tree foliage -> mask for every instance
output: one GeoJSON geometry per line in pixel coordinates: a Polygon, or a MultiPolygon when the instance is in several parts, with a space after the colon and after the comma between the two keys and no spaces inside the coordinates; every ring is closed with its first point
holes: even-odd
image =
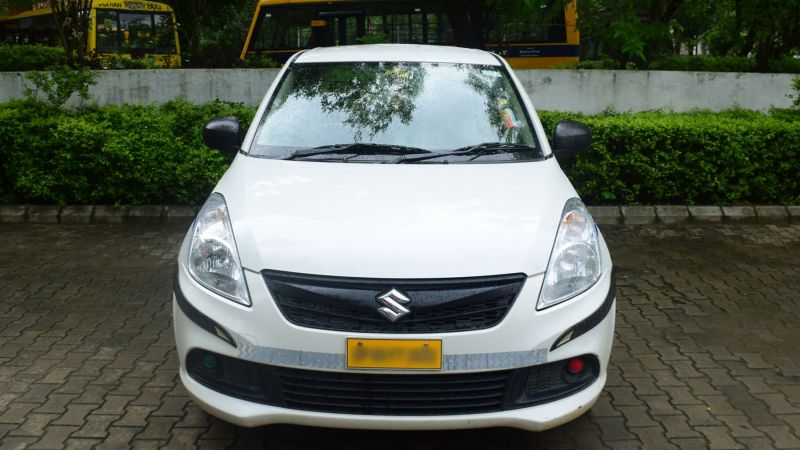
{"type": "Polygon", "coordinates": [[[162,0],[171,5],[175,11],[179,34],[187,65],[201,67],[229,67],[239,64],[239,56],[258,0],[230,0],[223,2],[204,0],[162,0]]]}
{"type": "Polygon", "coordinates": [[[677,54],[682,50],[691,54],[700,48],[714,56],[750,56],[755,57],[757,68],[767,70],[771,62],[796,54],[800,46],[800,0],[775,1],[771,0],[578,0],[579,27],[583,39],[589,42],[590,56],[607,55],[622,65],[630,62],[641,66],[666,56],[677,54]]]}
{"type": "Polygon", "coordinates": [[[95,75],[93,71],[86,67],[73,68],[66,65],[49,67],[47,72],[30,71],[25,74],[25,80],[30,84],[24,88],[24,94],[26,98],[35,102],[42,102],[54,109],[61,107],[75,94],[81,103],[90,100],[89,87],[96,84],[95,75]]]}

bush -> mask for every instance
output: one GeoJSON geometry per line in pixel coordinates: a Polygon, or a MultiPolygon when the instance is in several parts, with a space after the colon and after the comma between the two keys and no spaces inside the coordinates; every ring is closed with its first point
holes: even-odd
{"type": "Polygon", "coordinates": [[[217,102],[196,106],[180,101],[171,102],[161,106],[118,106],[90,107],[75,111],[57,110],[30,101],[15,101],[0,105],[0,203],[117,204],[182,204],[201,203],[226,169],[229,160],[217,151],[206,148],[201,142],[201,126],[204,121],[218,115],[235,115],[245,124],[252,120],[253,108],[217,102]]]}
{"type": "Polygon", "coordinates": [[[158,65],[154,57],[142,58],[135,58],[125,57],[121,55],[104,55],[101,57],[95,57],[92,63],[93,67],[102,69],[121,70],[146,69],[158,69],[163,68],[158,65]]]}
{"type": "Polygon", "coordinates": [[[575,64],[573,68],[578,69],[589,69],[612,70],[619,69],[619,66],[617,62],[609,58],[604,58],[597,60],[584,60],[579,62],[575,64]]]}
{"type": "MultiPolygon", "coordinates": [[[[688,71],[723,72],[757,72],[756,62],[754,58],[727,56],[705,56],[673,55],[651,62],[648,67],[651,70],[688,71]]],[[[800,60],[792,58],[787,58],[775,61],[772,61],[769,65],[769,72],[780,73],[800,73],[800,60]]]]}
{"type": "Polygon", "coordinates": [[[237,59],[235,65],[245,68],[275,68],[280,67],[280,64],[275,60],[269,57],[262,55],[256,56],[258,57],[252,56],[244,60],[237,59]]]}
{"type": "Polygon", "coordinates": [[[651,70],[686,71],[725,72],[752,72],[756,70],[756,64],[755,59],[742,57],[724,56],[701,56],[673,55],[651,62],[648,67],[651,70]]]}
{"type": "MultiPolygon", "coordinates": [[[[0,104],[0,203],[118,204],[201,204],[230,163],[227,157],[202,145],[201,125],[213,116],[234,115],[245,125],[251,121],[256,108],[218,102],[195,106],[178,100],[159,106],[119,106],[89,107],[74,111],[58,110],[34,102],[17,101],[0,104]]],[[[594,116],[549,112],[540,113],[544,125],[551,133],[557,121],[568,118],[583,121],[593,129],[593,151],[561,165],[588,204],[747,204],[795,204],[800,203],[800,114],[793,110],[776,110],[770,114],[738,109],[720,113],[700,112],[678,114],[658,113],[621,114],[610,111],[594,116]]]]}
{"type": "Polygon", "coordinates": [[[65,51],[60,47],[53,47],[38,45],[17,45],[11,46],[4,44],[0,44],[0,71],[18,71],[43,70],[51,66],[65,65],[67,61],[65,51]]]}
{"type": "Polygon", "coordinates": [[[800,74],[800,59],[791,57],[780,59],[781,60],[771,61],[769,64],[770,71],[776,73],[791,73],[800,74]]]}
{"type": "Polygon", "coordinates": [[[76,93],[82,104],[90,99],[89,86],[96,84],[95,73],[86,67],[72,68],[66,65],[56,67],[50,67],[47,72],[31,71],[25,74],[25,80],[32,85],[24,87],[24,96],[31,101],[40,101],[53,108],[60,108],[76,93]]]}
{"type": "Polygon", "coordinates": [[[674,114],[657,112],[630,114],[608,114],[596,116],[584,116],[559,113],[541,113],[542,122],[551,131],[559,119],[570,118],[585,122],[593,131],[592,152],[561,165],[584,199],[591,204],[745,204],[749,203],[772,204],[797,204],[800,199],[800,120],[787,113],[775,116],[744,110],[732,110],[721,113],[701,112],[674,114]]]}

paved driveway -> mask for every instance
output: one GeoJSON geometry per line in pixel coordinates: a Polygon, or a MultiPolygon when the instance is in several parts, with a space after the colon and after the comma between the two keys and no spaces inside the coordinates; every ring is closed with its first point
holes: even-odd
{"type": "Polygon", "coordinates": [[[132,226],[5,225],[0,227],[0,439],[2,447],[185,447],[193,443],[203,447],[250,447],[267,444],[272,448],[408,448],[412,449],[467,448],[800,448],[800,226],[603,227],[618,269],[617,334],[606,391],[590,413],[565,426],[538,435],[507,429],[436,432],[360,432],[281,426],[244,430],[209,417],[187,398],[179,382],[172,334],[170,295],[174,258],[186,225],[132,226]]]}

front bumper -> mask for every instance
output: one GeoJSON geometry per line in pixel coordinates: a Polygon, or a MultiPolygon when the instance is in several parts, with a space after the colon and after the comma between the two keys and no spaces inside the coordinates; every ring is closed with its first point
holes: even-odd
{"type": "Polygon", "coordinates": [[[219,393],[204,386],[189,376],[182,365],[180,372],[180,377],[191,398],[203,409],[214,416],[240,426],[253,427],[274,424],[285,424],[337,428],[392,430],[433,430],[501,427],[510,427],[533,431],[543,431],[568,422],[587,412],[597,400],[605,383],[606,373],[602,372],[600,377],[594,384],[570,397],[550,403],[531,407],[490,413],[462,415],[418,416],[383,416],[336,414],[287,409],[235,399],[219,393]]]}
{"type": "MultiPolygon", "coordinates": [[[[281,423],[344,428],[383,429],[449,429],[506,426],[539,431],[563,424],[585,413],[599,397],[605,382],[614,329],[614,300],[606,301],[613,284],[610,271],[592,288],[577,298],[543,311],[536,311],[535,306],[541,284],[541,275],[529,277],[507,317],[498,325],[489,329],[438,335],[413,335],[359,334],[362,338],[441,338],[443,343],[444,361],[443,370],[424,373],[467,373],[532,366],[582,355],[595,355],[599,361],[598,377],[591,385],[569,396],[541,405],[484,413],[449,415],[399,416],[345,414],[289,409],[235,398],[213,390],[194,379],[187,370],[186,361],[190,349],[202,349],[231,357],[275,366],[350,373],[374,373],[344,368],[344,340],[354,334],[304,328],[293,325],[281,317],[259,273],[245,272],[253,303],[251,308],[241,307],[214,295],[196,284],[184,269],[180,266],[176,284],[187,300],[181,307],[175,299],[174,314],[176,341],[181,365],[180,376],[188,392],[197,403],[211,414],[241,426],[256,426],[281,423]],[[586,326],[588,319],[594,316],[591,327],[586,326]],[[207,317],[212,322],[205,322],[197,317],[207,317]]],[[[409,373],[401,371],[381,371],[382,373],[409,373]]]]}

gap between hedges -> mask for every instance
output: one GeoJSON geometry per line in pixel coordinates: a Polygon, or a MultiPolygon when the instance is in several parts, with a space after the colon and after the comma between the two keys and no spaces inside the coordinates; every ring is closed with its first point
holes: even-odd
{"type": "MultiPolygon", "coordinates": [[[[201,144],[201,127],[205,120],[218,115],[234,115],[243,123],[251,122],[256,107],[216,102],[200,105],[175,100],[162,105],[92,106],[75,111],[55,110],[22,100],[0,104],[0,204],[199,204],[206,198],[231,160],[201,144]]],[[[542,123],[550,133],[557,121],[568,118],[585,122],[593,131],[592,152],[561,165],[587,204],[775,204],[792,205],[800,202],[800,111],[778,110],[768,114],[744,110],[678,113],[653,112],[624,114],[610,113],[591,116],[570,113],[540,112],[542,123]]]]}

